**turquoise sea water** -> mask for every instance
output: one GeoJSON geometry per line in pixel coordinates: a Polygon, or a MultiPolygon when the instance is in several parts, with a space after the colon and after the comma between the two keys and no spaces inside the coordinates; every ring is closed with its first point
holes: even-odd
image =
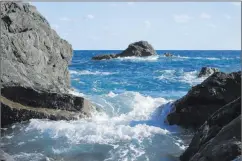
{"type": "Polygon", "coordinates": [[[103,51],[74,51],[73,59],[69,67],[71,78],[71,82],[73,89],[70,93],[83,96],[88,99],[99,108],[99,112],[93,110],[93,116],[89,119],[82,119],[75,121],[56,121],[40,120],[34,119],[27,123],[16,124],[6,129],[2,129],[1,146],[5,151],[14,156],[15,159],[20,161],[51,160],[76,161],[167,161],[175,161],[187,146],[192,135],[191,131],[188,131],[175,126],[170,126],[165,123],[165,116],[169,112],[171,102],[185,95],[192,86],[202,82],[205,78],[197,78],[198,71],[204,66],[216,67],[225,72],[231,72],[240,70],[240,51],[167,51],[177,55],[173,58],[168,58],[163,56],[164,51],[157,51],[159,55],[145,58],[119,58],[111,60],[93,61],[90,58],[95,55],[102,54],[118,53],[121,51],[103,51]]]}

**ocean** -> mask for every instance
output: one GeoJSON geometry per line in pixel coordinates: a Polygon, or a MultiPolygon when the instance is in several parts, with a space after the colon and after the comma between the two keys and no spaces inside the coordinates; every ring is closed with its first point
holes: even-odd
{"type": "Polygon", "coordinates": [[[170,126],[166,124],[165,119],[167,114],[171,108],[171,103],[185,95],[191,87],[202,82],[205,78],[197,78],[199,70],[204,66],[215,67],[226,73],[240,70],[241,66],[240,51],[198,51],[187,51],[183,50],[167,51],[157,50],[158,56],[153,56],[145,58],[130,57],[128,58],[118,58],[111,60],[93,61],[90,57],[100,54],[111,54],[121,52],[116,50],[89,50],[83,51],[75,50],[72,61],[69,66],[72,89],[69,93],[85,97],[98,107],[98,111],[93,111],[91,118],[72,121],[54,121],[33,119],[26,123],[17,123],[8,128],[2,129],[1,148],[11,155],[18,161],[50,161],[54,160],[63,161],[176,161],[188,145],[193,134],[193,130],[186,130],[176,126],[170,126]],[[166,52],[174,53],[175,57],[169,58],[162,55],[166,52]]]}

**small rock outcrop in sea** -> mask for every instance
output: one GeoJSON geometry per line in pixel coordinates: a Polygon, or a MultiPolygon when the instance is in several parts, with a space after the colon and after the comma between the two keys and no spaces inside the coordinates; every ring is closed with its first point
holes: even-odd
{"type": "Polygon", "coordinates": [[[172,125],[176,124],[184,127],[199,128],[208,118],[212,114],[220,108],[225,105],[232,101],[241,96],[241,72],[235,72],[228,74],[220,72],[216,72],[200,84],[195,86],[183,97],[175,102],[174,102],[172,111],[168,114],[167,118],[168,124],[172,125]]]}
{"type": "Polygon", "coordinates": [[[214,73],[217,72],[219,72],[219,69],[218,68],[206,67],[202,67],[202,68],[199,74],[198,73],[198,77],[204,77],[209,76],[214,73]]]}
{"type": "Polygon", "coordinates": [[[241,99],[240,97],[235,100],[222,107],[211,116],[209,118],[198,130],[195,134],[189,146],[184,153],[180,156],[180,160],[183,161],[229,161],[235,159],[241,155],[241,146],[242,148],[241,139],[241,99]]]}
{"type": "Polygon", "coordinates": [[[174,55],[170,53],[164,53],[164,56],[167,57],[173,57],[174,55]]]}
{"type": "Polygon", "coordinates": [[[90,111],[90,106],[84,98],[75,96],[68,94],[70,87],[70,82],[69,78],[68,65],[72,57],[72,47],[68,42],[60,38],[54,30],[50,26],[46,19],[37,11],[35,7],[27,3],[15,2],[1,2],[1,41],[2,45],[1,62],[1,82],[2,86],[1,91],[1,124],[5,126],[12,123],[28,120],[32,118],[47,118],[55,120],[62,119],[72,119],[76,115],[80,116],[87,115],[90,111]]]}
{"type": "Polygon", "coordinates": [[[157,55],[157,54],[153,47],[146,41],[139,41],[134,43],[133,43],[128,46],[128,48],[119,54],[112,54],[102,55],[98,55],[93,57],[92,60],[98,60],[109,59],[121,57],[129,57],[133,56],[138,57],[143,57],[157,55]]]}

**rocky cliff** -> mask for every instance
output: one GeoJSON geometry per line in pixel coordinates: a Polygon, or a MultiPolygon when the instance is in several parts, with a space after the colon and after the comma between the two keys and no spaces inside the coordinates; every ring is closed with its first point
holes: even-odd
{"type": "Polygon", "coordinates": [[[55,120],[66,119],[64,120],[76,119],[80,117],[88,116],[90,111],[91,105],[88,101],[81,97],[74,96],[68,93],[70,88],[70,81],[68,69],[68,65],[72,57],[72,47],[67,41],[60,38],[57,34],[50,26],[47,20],[37,11],[35,7],[27,3],[15,2],[1,2],[1,17],[0,21],[1,27],[1,70],[1,82],[2,86],[0,99],[1,103],[1,125],[6,126],[16,122],[27,121],[32,118],[45,118],[55,120]]]}
{"type": "Polygon", "coordinates": [[[54,30],[50,26],[47,20],[37,11],[35,7],[27,3],[22,3],[8,2],[6,3],[1,3],[1,43],[2,47],[1,58],[2,73],[1,78],[1,82],[3,86],[10,86],[17,85],[55,92],[66,91],[70,85],[68,68],[68,64],[72,57],[72,46],[66,41],[60,38],[54,30]]]}

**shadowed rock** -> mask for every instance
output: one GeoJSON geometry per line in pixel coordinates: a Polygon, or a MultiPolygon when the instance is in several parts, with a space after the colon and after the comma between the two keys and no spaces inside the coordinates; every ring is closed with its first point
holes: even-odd
{"type": "Polygon", "coordinates": [[[156,51],[153,48],[147,41],[139,41],[134,43],[133,43],[128,46],[128,48],[121,53],[119,54],[112,54],[102,55],[98,55],[93,57],[92,60],[99,60],[116,58],[121,57],[129,57],[133,56],[138,57],[145,57],[150,56],[157,55],[156,51]]]}
{"type": "Polygon", "coordinates": [[[185,127],[190,127],[197,128],[201,126],[208,118],[212,114],[224,105],[228,103],[241,96],[241,72],[235,72],[228,74],[220,72],[216,72],[200,84],[192,88],[185,96],[178,100],[173,104],[173,108],[171,112],[167,115],[167,120],[170,125],[175,125],[173,124],[179,125],[185,127]]]}
{"type": "Polygon", "coordinates": [[[219,72],[219,69],[210,67],[202,67],[202,68],[198,76],[199,77],[204,77],[209,76],[216,72],[219,72]]]}
{"type": "Polygon", "coordinates": [[[1,125],[4,126],[17,122],[26,121],[33,118],[40,119],[45,118],[53,120],[68,120],[80,118],[90,115],[90,110],[93,106],[88,101],[81,97],[77,97],[69,94],[57,93],[51,93],[43,91],[37,91],[30,88],[20,87],[6,87],[1,90],[2,94],[1,99],[1,125]]]}
{"type": "Polygon", "coordinates": [[[209,160],[220,161],[225,161],[235,159],[239,155],[241,155],[241,102],[241,98],[239,98],[224,106],[214,113],[198,130],[194,136],[189,146],[186,150],[180,157],[181,161],[200,161],[198,160],[205,161],[209,160]],[[213,153],[210,152],[213,151],[213,153]]]}

